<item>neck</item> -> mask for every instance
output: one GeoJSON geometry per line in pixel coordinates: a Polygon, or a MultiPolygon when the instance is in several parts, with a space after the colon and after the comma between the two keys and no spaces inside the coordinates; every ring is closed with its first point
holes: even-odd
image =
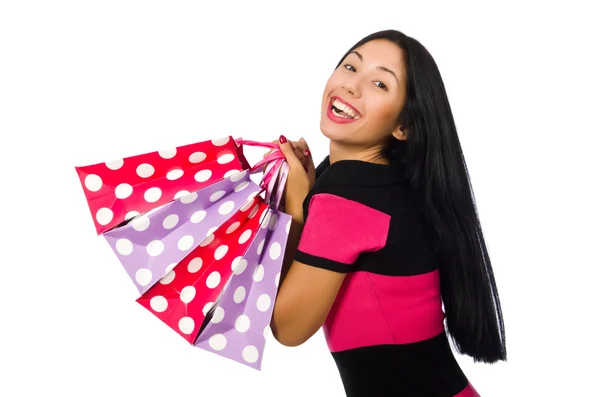
{"type": "Polygon", "coordinates": [[[342,145],[333,141],[330,141],[330,147],[329,160],[330,164],[340,161],[347,160],[355,160],[378,164],[389,164],[389,161],[381,154],[382,148],[381,146],[377,146],[369,148],[362,148],[342,145]]]}

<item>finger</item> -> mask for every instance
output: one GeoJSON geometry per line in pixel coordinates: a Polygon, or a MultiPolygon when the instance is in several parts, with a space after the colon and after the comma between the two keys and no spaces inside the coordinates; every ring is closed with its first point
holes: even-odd
{"type": "Polygon", "coordinates": [[[296,156],[300,161],[305,169],[307,168],[308,163],[307,159],[305,155],[300,149],[301,148],[296,148],[295,147],[294,152],[296,156]]]}
{"type": "MultiPolygon", "coordinates": [[[[288,140],[284,143],[279,142],[279,147],[291,169],[298,168],[304,168],[301,162],[297,157],[291,144],[288,140]]],[[[284,137],[281,138],[285,139],[284,137]]]]}
{"type": "Polygon", "coordinates": [[[303,153],[304,153],[305,150],[308,149],[308,145],[305,139],[301,137],[297,144],[297,147],[300,148],[303,153]]]}
{"type": "MultiPolygon", "coordinates": [[[[316,179],[316,169],[312,155],[305,140],[304,143],[306,147],[303,152],[304,152],[307,164],[306,168],[310,179],[313,181],[316,179]]],[[[303,138],[300,139],[303,140],[303,138]]]]}

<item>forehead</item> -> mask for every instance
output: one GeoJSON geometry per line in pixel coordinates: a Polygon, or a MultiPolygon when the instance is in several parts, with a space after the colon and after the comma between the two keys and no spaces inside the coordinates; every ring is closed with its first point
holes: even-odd
{"type": "MultiPolygon", "coordinates": [[[[387,40],[381,39],[377,39],[366,43],[358,47],[354,50],[362,55],[364,63],[376,66],[384,66],[395,71],[400,72],[403,68],[402,59],[403,61],[403,54],[401,49],[395,44],[387,40]]],[[[357,55],[349,54],[349,57],[354,57],[357,55]]]]}

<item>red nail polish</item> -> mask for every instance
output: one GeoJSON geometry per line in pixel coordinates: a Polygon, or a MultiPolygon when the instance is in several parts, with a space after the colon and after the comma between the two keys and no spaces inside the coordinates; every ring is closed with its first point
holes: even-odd
{"type": "Polygon", "coordinates": [[[310,149],[305,149],[305,150],[304,152],[307,157],[310,157],[311,155],[310,151],[308,150],[310,149]]]}
{"type": "Polygon", "coordinates": [[[279,139],[282,144],[286,143],[287,141],[287,140],[282,134],[279,139]]]}

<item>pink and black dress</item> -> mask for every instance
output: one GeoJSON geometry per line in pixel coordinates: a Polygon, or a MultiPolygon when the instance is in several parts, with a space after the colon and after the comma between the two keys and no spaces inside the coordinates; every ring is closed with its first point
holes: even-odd
{"type": "Polygon", "coordinates": [[[317,168],[317,181],[304,202],[305,225],[295,259],[305,264],[347,274],[336,300],[323,327],[327,343],[337,366],[348,397],[473,397],[480,396],[471,385],[455,359],[445,332],[441,296],[438,264],[425,230],[421,212],[411,199],[403,174],[404,170],[399,164],[384,165],[354,160],[343,160],[330,165],[327,157],[317,168]]]}

